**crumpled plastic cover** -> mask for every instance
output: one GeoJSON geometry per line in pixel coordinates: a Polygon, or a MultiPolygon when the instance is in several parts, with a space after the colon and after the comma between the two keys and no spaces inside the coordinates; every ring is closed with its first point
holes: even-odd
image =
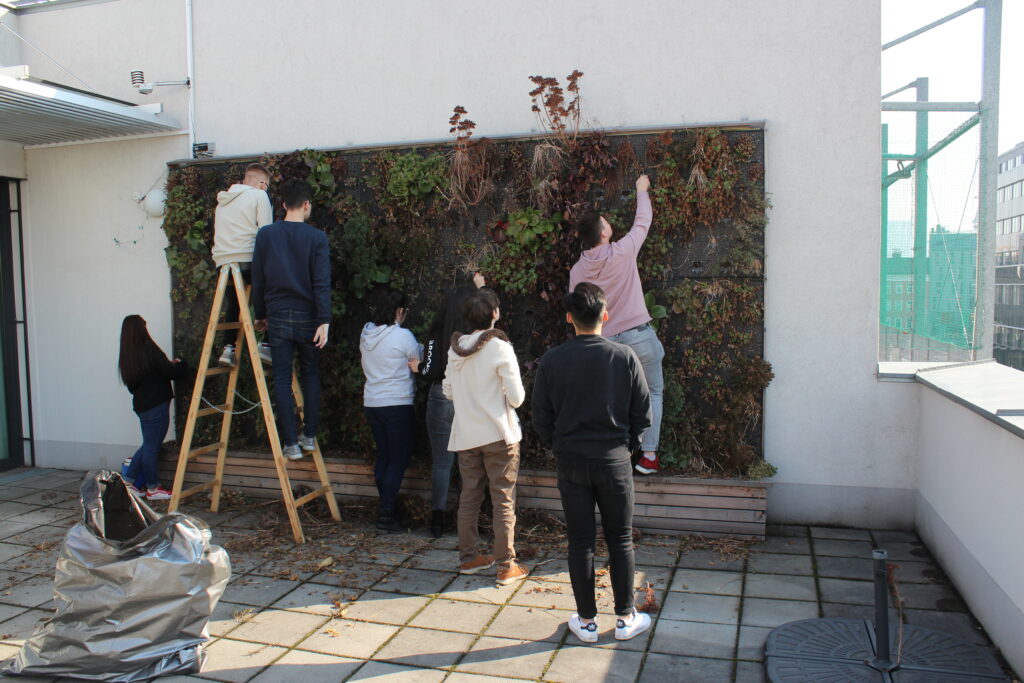
{"type": "Polygon", "coordinates": [[[231,576],[230,562],[226,550],[210,543],[211,533],[203,521],[180,513],[160,515],[130,493],[119,474],[105,470],[88,472],[80,490],[84,518],[67,532],[56,567],[55,588],[56,613],[27,640],[16,657],[7,664],[4,673],[39,676],[67,676],[90,680],[124,682],[141,681],[159,676],[200,672],[204,659],[202,645],[209,639],[207,623],[231,576]]]}

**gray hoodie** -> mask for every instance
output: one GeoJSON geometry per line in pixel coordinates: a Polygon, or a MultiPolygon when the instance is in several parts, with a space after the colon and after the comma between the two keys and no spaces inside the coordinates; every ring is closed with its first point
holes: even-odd
{"type": "Polygon", "coordinates": [[[415,386],[413,376],[407,365],[407,361],[421,358],[422,348],[411,332],[397,325],[377,325],[368,322],[362,330],[360,340],[361,361],[366,381],[364,388],[364,407],[383,407],[414,404],[415,386]]]}
{"type": "Polygon", "coordinates": [[[217,193],[218,204],[215,210],[213,258],[218,268],[226,264],[234,262],[251,263],[256,234],[260,227],[273,223],[273,214],[269,197],[265,191],[243,184],[234,184],[228,190],[217,193]]]}

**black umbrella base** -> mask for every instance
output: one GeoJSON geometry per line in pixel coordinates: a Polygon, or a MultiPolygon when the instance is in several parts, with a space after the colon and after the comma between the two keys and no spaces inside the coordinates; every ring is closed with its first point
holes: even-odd
{"type": "Polygon", "coordinates": [[[768,680],[777,683],[801,682],[816,683],[862,682],[867,683],[943,683],[1009,680],[993,655],[986,650],[943,632],[911,625],[903,625],[902,648],[898,649],[899,628],[895,623],[890,626],[890,653],[894,664],[899,656],[899,666],[886,671],[874,663],[876,656],[875,630],[871,620],[821,618],[796,621],[775,628],[768,636],[765,653],[768,680]]]}

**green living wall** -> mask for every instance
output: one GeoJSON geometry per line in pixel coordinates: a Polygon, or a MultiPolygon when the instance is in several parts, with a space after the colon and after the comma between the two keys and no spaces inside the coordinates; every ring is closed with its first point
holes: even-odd
{"type": "MultiPolygon", "coordinates": [[[[666,392],[660,455],[666,472],[757,477],[772,473],[761,457],[762,394],[772,375],[763,351],[763,251],[767,204],[764,191],[763,130],[754,127],[686,128],[622,134],[582,129],[576,71],[564,91],[555,79],[534,77],[533,108],[548,135],[496,140],[475,137],[465,109],[456,107],[449,123],[454,140],[447,143],[333,151],[305,150],[238,161],[187,162],[170,169],[165,229],[175,315],[175,354],[197,361],[217,275],[210,257],[216,192],[241,179],[246,163],[259,160],[272,171],[271,197],[278,219],[283,213],[275,190],[287,178],[308,179],[315,192],[315,205],[310,222],[328,234],[333,266],[333,319],[330,341],[322,356],[323,399],[321,441],[328,455],[372,459],[372,438],[362,413],[362,376],[358,346],[359,331],[367,319],[363,298],[374,285],[384,282],[409,294],[413,309],[406,324],[421,340],[445,290],[459,277],[479,269],[502,299],[502,327],[515,345],[528,395],[537,362],[545,350],[566,340],[571,331],[559,306],[579,250],[571,230],[572,219],[591,206],[603,211],[620,237],[631,225],[635,205],[634,180],[640,172],[651,175],[654,223],[640,256],[640,270],[650,309],[665,347],[666,392]]],[[[524,466],[550,469],[554,464],[531,432],[529,399],[519,411],[524,427],[524,466]]],[[[258,410],[234,418],[233,446],[266,445],[258,410]]],[[[216,439],[212,420],[199,427],[198,438],[216,439]]],[[[252,399],[256,391],[242,373],[239,393],[252,399]]],[[[222,387],[212,377],[205,394],[213,401],[222,387]]],[[[424,432],[415,458],[430,459],[424,432]]]]}

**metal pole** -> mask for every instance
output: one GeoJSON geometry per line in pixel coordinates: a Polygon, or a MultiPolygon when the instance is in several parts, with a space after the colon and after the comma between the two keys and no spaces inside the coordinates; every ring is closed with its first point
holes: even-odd
{"type": "Polygon", "coordinates": [[[990,359],[993,354],[995,284],[996,198],[998,143],[998,127],[1002,0],[979,0],[984,9],[982,98],[980,103],[979,208],[977,234],[977,302],[974,325],[973,359],[990,359]]]}
{"type": "MultiPolygon", "coordinates": [[[[880,278],[880,297],[881,325],[885,327],[890,325],[891,312],[889,308],[890,302],[888,294],[886,273],[889,255],[888,250],[888,186],[884,183],[888,175],[889,161],[884,157],[888,152],[888,124],[882,124],[881,135],[881,146],[883,155],[881,170],[882,187],[881,204],[881,245],[880,278]]],[[[888,356],[881,360],[889,360],[888,356]]],[[[888,337],[888,331],[884,332],[888,337]]]]}
{"type": "Polygon", "coordinates": [[[870,665],[881,671],[891,671],[894,667],[890,653],[888,608],[887,551],[878,549],[872,551],[874,566],[875,612],[875,642],[876,656],[870,665]]]}
{"type": "MultiPolygon", "coordinates": [[[[915,154],[923,158],[916,165],[914,177],[914,197],[915,201],[914,220],[914,255],[913,268],[914,272],[912,324],[912,340],[918,335],[930,336],[931,332],[926,309],[928,262],[927,234],[928,228],[928,162],[925,156],[928,150],[928,111],[919,111],[915,114],[916,122],[916,133],[915,154]]],[[[923,102],[928,100],[929,82],[927,76],[916,80],[916,101],[923,102]]],[[[913,344],[911,360],[921,360],[913,357],[913,344]]]]}

